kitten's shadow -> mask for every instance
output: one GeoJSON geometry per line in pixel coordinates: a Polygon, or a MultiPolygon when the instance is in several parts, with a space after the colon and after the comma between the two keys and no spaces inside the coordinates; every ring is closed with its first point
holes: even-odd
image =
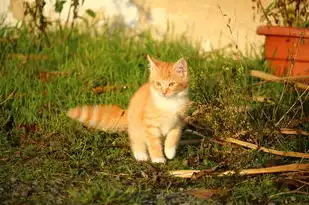
{"type": "Polygon", "coordinates": [[[183,132],[183,134],[182,138],[180,142],[180,145],[199,145],[205,137],[209,137],[213,136],[214,132],[214,130],[210,127],[207,125],[199,126],[201,125],[193,124],[188,124],[184,127],[183,132]]]}
{"type": "Polygon", "coordinates": [[[206,138],[212,137],[214,133],[213,129],[212,129],[208,126],[186,125],[183,130],[183,135],[181,140],[179,143],[179,148],[180,146],[179,153],[179,157],[186,157],[190,151],[189,150],[189,146],[198,149],[206,138]]]}

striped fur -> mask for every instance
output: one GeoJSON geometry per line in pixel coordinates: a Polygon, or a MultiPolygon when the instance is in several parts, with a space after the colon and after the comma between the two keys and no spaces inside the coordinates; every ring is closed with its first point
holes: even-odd
{"type": "Polygon", "coordinates": [[[79,106],[68,110],[67,116],[80,122],[91,128],[102,130],[108,132],[118,132],[127,131],[128,125],[127,115],[127,111],[122,109],[118,106],[114,105],[96,105],[94,106],[87,105],[83,106],[79,106]]]}
{"type": "Polygon", "coordinates": [[[179,116],[184,116],[187,110],[189,101],[188,94],[189,79],[187,72],[187,63],[183,58],[175,62],[166,62],[160,61],[148,56],[150,74],[149,81],[139,88],[132,97],[127,111],[115,105],[82,106],[71,109],[67,112],[68,116],[94,128],[110,132],[128,131],[132,151],[136,160],[141,161],[146,161],[150,158],[153,163],[163,163],[166,161],[165,157],[171,160],[175,156],[178,143],[180,139],[183,125],[179,116]],[[166,137],[163,145],[162,143],[162,137],[166,137]]]}

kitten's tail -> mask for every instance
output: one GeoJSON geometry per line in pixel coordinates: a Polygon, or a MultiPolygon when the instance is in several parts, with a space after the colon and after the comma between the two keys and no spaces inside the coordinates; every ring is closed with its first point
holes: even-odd
{"type": "Polygon", "coordinates": [[[96,105],[94,106],[87,105],[83,106],[72,108],[67,111],[67,116],[80,122],[92,128],[99,129],[108,132],[118,132],[127,131],[128,126],[127,111],[122,109],[118,106],[114,105],[96,105]]]}

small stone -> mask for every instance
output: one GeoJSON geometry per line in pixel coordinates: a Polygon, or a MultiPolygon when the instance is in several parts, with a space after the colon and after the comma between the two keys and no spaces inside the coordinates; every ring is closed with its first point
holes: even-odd
{"type": "Polygon", "coordinates": [[[23,190],[25,191],[22,191],[20,195],[23,197],[27,197],[28,195],[28,190],[23,190]]]}
{"type": "Polygon", "coordinates": [[[16,182],[16,178],[12,177],[11,176],[10,180],[12,183],[16,182]]]}

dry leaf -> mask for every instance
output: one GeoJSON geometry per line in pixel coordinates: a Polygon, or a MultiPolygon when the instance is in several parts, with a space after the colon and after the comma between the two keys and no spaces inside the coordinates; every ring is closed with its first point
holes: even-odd
{"type": "Polygon", "coordinates": [[[11,158],[8,157],[0,157],[0,161],[7,161],[11,158]]]}
{"type": "Polygon", "coordinates": [[[289,128],[294,128],[298,126],[304,124],[302,123],[307,123],[309,122],[309,118],[307,117],[300,119],[292,119],[287,126],[289,128]]]}
{"type": "Polygon", "coordinates": [[[260,96],[252,96],[252,100],[258,102],[262,102],[271,104],[275,104],[276,103],[269,98],[270,97],[260,96]]]}
{"type": "Polygon", "coordinates": [[[40,81],[43,82],[47,82],[47,73],[45,72],[41,72],[40,75],[40,81]]]}
{"type": "Polygon", "coordinates": [[[15,58],[25,61],[25,62],[29,60],[47,60],[48,58],[48,56],[47,55],[37,54],[9,54],[8,56],[11,58],[15,58]]]}
{"type": "Polygon", "coordinates": [[[4,71],[0,71],[0,77],[3,77],[8,75],[8,72],[4,71]]]}
{"type": "Polygon", "coordinates": [[[141,171],[141,176],[144,178],[148,179],[150,177],[143,171],[141,171]]]}
{"type": "Polygon", "coordinates": [[[211,198],[214,194],[219,193],[217,192],[221,190],[209,189],[196,189],[198,190],[193,190],[187,191],[187,193],[194,196],[198,198],[207,199],[211,198]]]}
{"type": "Polygon", "coordinates": [[[23,123],[19,125],[15,128],[22,130],[23,130],[27,133],[33,133],[40,130],[40,128],[38,124],[32,123],[23,123]]]}
{"type": "Polygon", "coordinates": [[[40,81],[42,82],[46,82],[53,78],[61,76],[70,76],[71,74],[71,72],[59,72],[61,71],[48,72],[42,71],[44,72],[40,72],[40,81]]]}
{"type": "Polygon", "coordinates": [[[128,88],[128,86],[112,85],[107,85],[105,86],[99,86],[92,88],[92,91],[96,94],[101,94],[101,93],[113,91],[118,90],[124,90],[128,88]]]}
{"type": "Polygon", "coordinates": [[[15,41],[20,38],[18,37],[20,36],[9,36],[11,37],[4,38],[0,38],[0,42],[6,42],[11,41],[15,41]]]}

